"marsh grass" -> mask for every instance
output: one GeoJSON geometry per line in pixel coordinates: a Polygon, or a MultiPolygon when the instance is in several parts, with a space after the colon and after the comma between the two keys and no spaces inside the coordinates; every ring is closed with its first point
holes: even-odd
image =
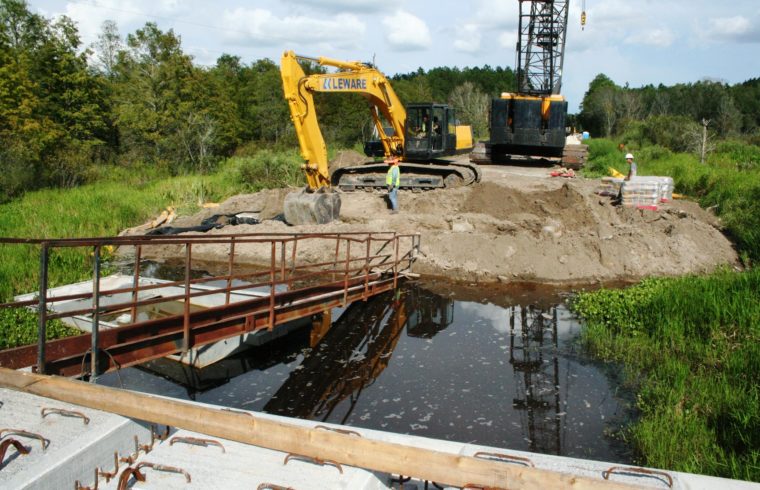
{"type": "Polygon", "coordinates": [[[627,381],[637,393],[636,404],[641,417],[625,433],[645,465],[681,471],[760,481],[760,271],[754,269],[744,272],[722,271],[709,276],[646,280],[635,286],[621,290],[603,290],[579,294],[573,302],[573,310],[587,321],[581,340],[592,354],[603,360],[623,363],[627,381]]]}
{"type": "MultiPolygon", "coordinates": [[[[82,238],[115,236],[123,229],[141,224],[155,217],[168,206],[174,207],[180,215],[194,213],[205,202],[219,202],[235,194],[288,185],[303,185],[299,156],[292,151],[278,153],[263,151],[251,157],[230,158],[214,174],[167,177],[145,169],[135,169],[134,173],[118,167],[100,169],[100,182],[71,189],[52,189],[29,192],[17,200],[0,205],[0,236],[19,238],[82,238]]],[[[40,245],[0,244],[0,302],[10,301],[14,295],[39,290],[40,245]]],[[[53,287],[89,279],[92,273],[92,250],[80,249],[58,249],[52,251],[49,260],[49,286],[53,287]]],[[[26,313],[0,313],[0,346],[11,347],[36,340],[36,321],[26,313]]],[[[51,327],[50,331],[55,335],[71,334],[65,327],[51,327]]]]}

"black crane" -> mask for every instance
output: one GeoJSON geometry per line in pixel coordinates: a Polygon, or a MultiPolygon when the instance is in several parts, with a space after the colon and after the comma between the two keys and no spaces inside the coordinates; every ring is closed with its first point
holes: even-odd
{"type": "MultiPolygon", "coordinates": [[[[579,168],[585,163],[587,146],[579,144],[566,145],[567,100],[561,94],[561,86],[569,6],[569,0],[519,0],[519,16],[518,39],[516,53],[517,93],[502,93],[500,98],[493,99],[489,116],[490,139],[485,146],[485,161],[500,162],[520,161],[524,160],[557,163],[573,168],[579,168]]],[[[474,161],[484,161],[476,157],[474,161]]]]}

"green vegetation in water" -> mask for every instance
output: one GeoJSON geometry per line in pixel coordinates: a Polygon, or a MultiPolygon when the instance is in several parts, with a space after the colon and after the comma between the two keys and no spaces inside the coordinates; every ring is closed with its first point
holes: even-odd
{"type": "MultiPolygon", "coordinates": [[[[703,208],[712,207],[720,218],[725,229],[735,243],[744,262],[749,265],[760,260],[760,147],[736,141],[724,141],[717,145],[716,150],[710,156],[706,164],[701,164],[696,156],[686,153],[675,153],[661,146],[647,146],[635,151],[639,175],[657,175],[673,177],[676,191],[698,201],[703,208]]],[[[612,167],[623,173],[628,171],[623,155],[614,142],[604,139],[591,139],[590,144],[590,161],[583,173],[590,178],[609,175],[608,168],[612,167]]]]}
{"type": "Polygon", "coordinates": [[[627,380],[638,394],[636,404],[641,417],[624,433],[647,466],[755,481],[760,481],[760,270],[754,269],[741,273],[725,271],[706,276],[647,280],[628,289],[606,289],[578,294],[571,307],[587,322],[582,334],[583,343],[595,357],[606,361],[621,362],[625,368],[627,380]]]}
{"type": "MultiPolygon", "coordinates": [[[[24,345],[35,344],[38,339],[38,318],[36,312],[25,308],[20,308],[16,309],[4,309],[0,310],[0,323],[2,334],[0,337],[0,350],[2,350],[24,345]]],[[[72,327],[67,326],[58,320],[49,320],[46,326],[46,336],[47,340],[52,340],[63,337],[82,334],[82,331],[72,327]]]]}

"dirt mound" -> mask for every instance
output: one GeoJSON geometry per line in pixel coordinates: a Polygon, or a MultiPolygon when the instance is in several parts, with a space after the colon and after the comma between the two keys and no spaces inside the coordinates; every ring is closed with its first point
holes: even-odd
{"type": "Polygon", "coordinates": [[[565,181],[561,187],[553,190],[508,188],[498,184],[490,182],[481,183],[473,187],[472,191],[460,210],[465,212],[486,214],[500,220],[513,220],[527,215],[542,220],[553,218],[560,219],[570,226],[576,227],[587,226],[594,222],[589,213],[577,211],[584,210],[587,206],[586,199],[582,191],[573,183],[565,181]]]}
{"type": "MultiPolygon", "coordinates": [[[[422,234],[423,255],[414,267],[417,272],[471,281],[574,283],[636,279],[652,275],[677,275],[711,270],[724,264],[737,265],[737,256],[729,240],[721,233],[717,219],[693,202],[677,201],[664,205],[658,212],[612,206],[610,199],[593,194],[599,182],[594,180],[549,178],[547,169],[493,166],[483,168],[483,181],[475,186],[417,193],[401,191],[399,196],[401,213],[394,215],[389,214],[385,193],[377,191],[342,193],[341,220],[327,225],[291,227],[276,221],[267,221],[255,226],[228,226],[214,233],[392,231],[422,234]]],[[[220,205],[220,210],[257,211],[263,219],[275,215],[281,208],[286,189],[236,197],[220,205]]],[[[226,248],[210,246],[198,251],[206,260],[226,261],[226,248]]],[[[200,222],[207,212],[186,219],[190,222],[200,222]]],[[[256,263],[256,253],[248,258],[256,263]]]]}
{"type": "Polygon", "coordinates": [[[353,150],[345,150],[337,153],[335,157],[329,162],[329,169],[331,175],[338,169],[351,166],[360,165],[367,161],[368,157],[353,150]]]}
{"type": "Polygon", "coordinates": [[[205,209],[194,215],[180,217],[175,220],[173,225],[179,227],[187,227],[198,226],[205,220],[215,215],[231,216],[242,213],[250,214],[260,220],[270,220],[277,217],[283,213],[283,206],[285,195],[296,189],[271,189],[252,194],[243,194],[234,196],[217,206],[205,209]]]}

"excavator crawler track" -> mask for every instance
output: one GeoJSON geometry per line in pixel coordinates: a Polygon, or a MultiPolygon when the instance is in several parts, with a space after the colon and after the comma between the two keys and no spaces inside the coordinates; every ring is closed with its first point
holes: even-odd
{"type": "MultiPolygon", "coordinates": [[[[476,164],[468,163],[427,164],[403,162],[399,165],[401,170],[400,189],[427,190],[439,188],[450,188],[470,185],[481,180],[482,172],[476,164]]],[[[332,185],[344,191],[365,190],[376,188],[385,188],[388,165],[383,163],[380,164],[370,164],[341,168],[332,173],[332,185]]]]}

